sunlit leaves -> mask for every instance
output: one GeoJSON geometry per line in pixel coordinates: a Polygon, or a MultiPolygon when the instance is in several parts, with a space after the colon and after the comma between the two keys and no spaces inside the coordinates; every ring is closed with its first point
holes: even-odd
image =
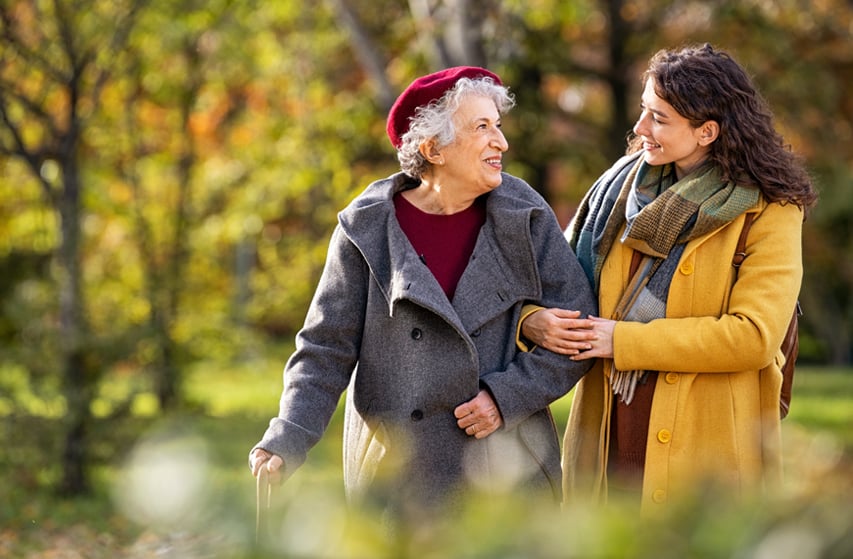
{"type": "MultiPolygon", "coordinates": [[[[11,0],[4,4],[0,31],[18,35],[21,47],[0,49],[0,75],[10,120],[20,123],[24,144],[56,151],[55,137],[67,127],[66,111],[71,100],[56,78],[75,71],[63,54],[63,23],[75,31],[68,39],[93,62],[82,77],[84,127],[78,160],[83,175],[84,288],[96,343],[117,348],[106,364],[123,359],[147,366],[157,359],[149,319],[168,315],[169,332],[185,351],[237,353],[244,332],[291,336],[299,326],[322,263],[336,213],[369,182],[396,171],[396,161],[384,133],[384,110],[377,82],[363,66],[336,9],[340,2],[200,0],[86,1],[11,0]],[[136,20],[124,48],[116,50],[115,25],[136,7],[136,20]],[[225,336],[238,323],[242,335],[225,336]],[[63,18],[54,17],[54,5],[63,10],[63,18]]],[[[841,1],[797,2],[682,2],[510,0],[481,3],[490,10],[476,21],[490,64],[503,74],[521,103],[504,121],[510,144],[507,167],[547,193],[565,223],[580,197],[621,147],[637,107],[635,87],[649,54],[662,47],[707,40],[734,51],[752,73],[773,106],[785,137],[810,160],[827,201],[806,226],[827,228],[807,241],[825,248],[806,252],[820,270],[839,260],[837,234],[848,225],[852,104],[845,92],[850,76],[850,12],[841,1]],[[612,33],[624,39],[622,58],[612,58],[612,33]],[[613,95],[617,77],[629,86],[624,101],[613,95]],[[627,122],[614,127],[619,102],[627,106],[627,122]]],[[[62,188],[60,160],[48,153],[32,169],[20,160],[2,159],[0,186],[0,255],[24,252],[48,253],[59,245],[58,220],[44,194],[62,188]]],[[[447,21],[447,13],[437,13],[432,20],[413,17],[412,3],[401,0],[346,0],[377,47],[386,79],[396,91],[431,67],[422,25],[447,21]]],[[[43,299],[15,300],[21,311],[44,314],[43,299]]],[[[0,132],[0,145],[8,149],[15,139],[0,132]]],[[[839,293],[850,287],[840,280],[839,293]]]]}

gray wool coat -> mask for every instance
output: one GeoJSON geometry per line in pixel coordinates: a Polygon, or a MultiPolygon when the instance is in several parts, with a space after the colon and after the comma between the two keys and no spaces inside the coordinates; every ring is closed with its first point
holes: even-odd
{"type": "Polygon", "coordinates": [[[286,477],[298,467],[326,429],[342,394],[346,391],[344,438],[344,474],[347,496],[376,498],[384,505],[418,506],[451,501],[467,489],[504,492],[515,488],[538,489],[560,499],[561,475],[559,441],[548,405],[568,392],[589,368],[591,361],[575,362],[540,348],[528,353],[518,351],[515,341],[520,311],[526,302],[580,310],[585,314],[596,314],[596,303],[587,280],[547,203],[525,182],[504,173],[502,184],[487,195],[487,216],[468,265],[459,282],[452,303],[415,252],[395,217],[393,194],[418,185],[402,173],[374,182],[341,213],[330,243],[326,264],[304,325],[297,336],[296,349],[285,367],[279,413],[256,446],[283,457],[286,477]],[[454,408],[476,396],[481,387],[491,391],[505,426],[480,441],[465,434],[456,424],[454,408]]]}

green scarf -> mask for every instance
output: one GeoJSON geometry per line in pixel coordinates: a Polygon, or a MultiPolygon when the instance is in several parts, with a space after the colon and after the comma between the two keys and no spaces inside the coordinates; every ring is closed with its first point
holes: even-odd
{"type": "MultiPolygon", "coordinates": [[[[598,181],[585,198],[572,225],[570,241],[586,271],[594,281],[595,291],[598,292],[601,267],[623,224],[627,224],[621,242],[644,255],[637,272],[626,287],[612,319],[644,322],[665,317],[667,296],[672,277],[687,242],[722,227],[756,204],[761,193],[755,188],[722,182],[718,168],[707,163],[677,181],[672,164],[651,167],[637,154],[623,159],[598,181]]],[[[619,371],[611,370],[611,384],[615,394],[619,394],[629,404],[637,383],[645,371],[619,371]]]]}
{"type": "Polygon", "coordinates": [[[633,187],[638,199],[649,199],[628,226],[623,242],[629,247],[651,256],[665,259],[675,245],[685,243],[717,229],[730,222],[756,204],[759,198],[759,189],[721,181],[718,167],[707,163],[680,180],[676,180],[673,165],[650,166],[641,159],[635,167],[636,173],[626,191],[633,187]]]}

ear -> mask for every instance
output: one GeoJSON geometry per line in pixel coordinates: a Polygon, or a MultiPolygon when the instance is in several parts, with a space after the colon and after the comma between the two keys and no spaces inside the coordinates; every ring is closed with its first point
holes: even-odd
{"type": "Polygon", "coordinates": [[[697,128],[699,145],[703,146],[707,146],[714,142],[718,138],[720,131],[720,127],[718,122],[711,120],[704,123],[697,128]]]}
{"type": "Polygon", "coordinates": [[[434,165],[444,165],[444,158],[437,146],[435,140],[431,139],[421,144],[419,150],[422,156],[429,162],[434,165]]]}

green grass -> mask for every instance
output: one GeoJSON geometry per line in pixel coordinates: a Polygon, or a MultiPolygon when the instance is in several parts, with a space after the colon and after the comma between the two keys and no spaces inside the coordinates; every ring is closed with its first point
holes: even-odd
{"type": "MultiPolygon", "coordinates": [[[[790,412],[783,422],[783,430],[790,431],[794,425],[816,435],[820,434],[830,437],[843,446],[848,455],[853,456],[853,369],[841,368],[815,367],[799,367],[795,373],[790,412]]],[[[564,429],[571,405],[573,392],[552,404],[552,410],[560,432],[564,429]]]]}
{"type": "Polygon", "coordinates": [[[785,422],[795,423],[813,433],[822,433],[834,438],[843,444],[848,454],[853,454],[853,370],[842,368],[818,368],[804,367],[797,370],[794,379],[790,412],[785,422]]]}
{"type": "MultiPolygon", "coordinates": [[[[53,496],[51,486],[60,478],[57,463],[61,417],[10,416],[3,418],[0,441],[5,450],[0,457],[0,557],[59,557],[71,547],[88,559],[124,557],[246,557],[325,557],[331,544],[339,557],[623,557],[853,557],[849,504],[853,499],[853,370],[801,367],[796,373],[791,414],[782,423],[789,483],[776,500],[733,505],[715,494],[701,492],[675,505],[666,516],[640,524],[634,513],[617,503],[607,508],[571,507],[562,513],[507,497],[470,501],[470,513],[438,529],[414,549],[406,538],[388,541],[377,526],[362,518],[343,517],[340,412],[304,467],[275,493],[276,536],[268,549],[254,547],[254,482],[246,465],[247,453],[278,409],[283,355],[230,366],[202,363],[189,370],[186,387],[193,409],[167,418],[149,414],[96,425],[94,433],[94,494],[69,501],[53,496]]],[[[552,405],[560,430],[564,427],[571,403],[571,394],[552,405]]]]}

